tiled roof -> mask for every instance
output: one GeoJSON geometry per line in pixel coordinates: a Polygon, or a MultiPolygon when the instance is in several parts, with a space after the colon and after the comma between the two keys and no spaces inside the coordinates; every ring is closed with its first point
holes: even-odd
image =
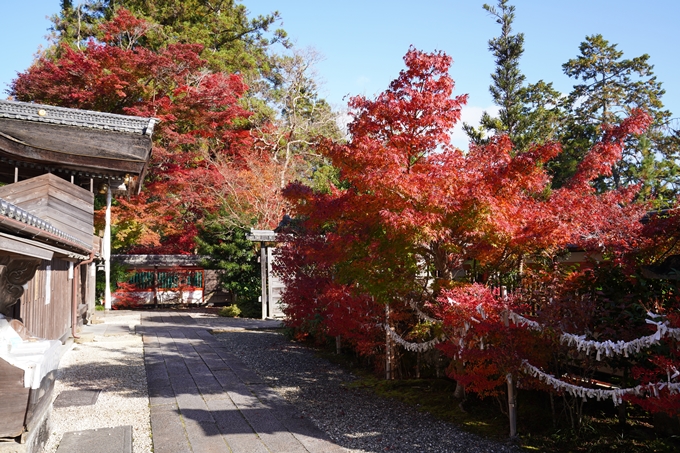
{"type": "Polygon", "coordinates": [[[0,216],[9,218],[28,225],[46,232],[61,239],[76,245],[87,250],[91,250],[92,246],[58,229],[46,221],[0,198],[0,216]]]}
{"type": "Polygon", "coordinates": [[[130,133],[134,134],[151,136],[154,127],[158,120],[154,118],[147,118],[75,109],[23,102],[4,100],[0,100],[0,118],[16,119],[53,124],[130,133]]]}
{"type": "Polygon", "coordinates": [[[246,239],[250,241],[261,242],[273,242],[277,240],[277,234],[272,230],[259,230],[250,228],[250,234],[246,234],[246,239]]]}
{"type": "Polygon", "coordinates": [[[183,266],[200,266],[202,262],[208,258],[207,256],[197,255],[112,255],[112,260],[125,265],[135,267],[158,266],[166,267],[183,266]]]}

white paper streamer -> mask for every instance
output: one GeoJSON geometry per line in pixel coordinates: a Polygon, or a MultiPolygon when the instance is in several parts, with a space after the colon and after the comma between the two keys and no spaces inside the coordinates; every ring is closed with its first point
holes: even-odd
{"type": "Polygon", "coordinates": [[[419,343],[406,341],[386,324],[384,324],[384,329],[396,343],[400,345],[410,352],[424,352],[433,349],[436,344],[443,342],[447,338],[443,334],[436,338],[427,342],[419,343]]]}
{"type": "Polygon", "coordinates": [[[524,361],[523,366],[524,371],[543,382],[560,391],[565,391],[576,397],[587,398],[594,398],[598,400],[602,400],[611,398],[616,406],[621,403],[623,395],[630,394],[638,396],[650,395],[659,396],[659,391],[667,387],[671,395],[680,392],[680,383],[662,382],[644,385],[639,385],[633,388],[613,389],[597,389],[582,387],[568,383],[556,378],[552,375],[546,373],[524,361]]]}
{"type": "Polygon", "coordinates": [[[517,325],[523,326],[527,326],[533,330],[542,331],[543,327],[537,322],[526,318],[514,312],[510,311],[508,313],[508,318],[512,321],[517,325]]]}
{"type": "MultiPolygon", "coordinates": [[[[620,340],[615,342],[610,340],[602,342],[591,340],[586,340],[586,335],[578,335],[567,333],[561,334],[560,339],[561,343],[571,346],[576,346],[578,352],[584,351],[587,355],[594,351],[596,354],[596,360],[600,361],[603,354],[607,357],[611,357],[615,355],[622,355],[627,358],[631,353],[638,353],[644,349],[659,343],[662,338],[667,337],[671,337],[680,340],[680,329],[676,328],[670,328],[667,321],[656,321],[647,318],[646,323],[657,325],[657,332],[651,335],[638,338],[627,342],[620,340]]],[[[526,318],[514,312],[509,312],[508,318],[518,325],[526,326],[533,330],[541,331],[545,328],[535,321],[526,318]]],[[[651,313],[647,313],[650,318],[659,318],[659,316],[651,313]]]]}
{"type": "Polygon", "coordinates": [[[436,324],[441,325],[442,321],[431,317],[425,313],[420,310],[415,301],[411,300],[408,303],[411,308],[422,321],[428,322],[436,324]]]}

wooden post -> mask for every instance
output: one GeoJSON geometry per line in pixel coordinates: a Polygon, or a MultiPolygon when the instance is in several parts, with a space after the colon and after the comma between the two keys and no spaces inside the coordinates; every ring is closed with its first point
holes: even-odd
{"type": "Polygon", "coordinates": [[[158,308],[158,304],[159,300],[158,295],[158,265],[154,265],[153,284],[153,291],[154,295],[153,298],[154,308],[158,308]]]}
{"type": "Polygon", "coordinates": [[[266,269],[267,283],[267,305],[268,315],[271,319],[275,317],[275,307],[273,285],[273,271],[272,264],[274,260],[271,247],[266,247],[267,263],[266,269]]]}
{"type": "MultiPolygon", "coordinates": [[[[516,391],[514,379],[511,373],[506,374],[508,398],[508,414],[510,429],[510,437],[512,438],[517,435],[517,424],[516,401],[516,391]]],[[[507,329],[509,326],[508,308],[506,303],[506,308],[503,317],[504,324],[507,329]]],[[[507,298],[507,286],[501,286],[500,288],[501,296],[505,301],[507,298]]]]}
{"type": "Polygon", "coordinates": [[[514,382],[512,374],[508,373],[506,376],[508,392],[508,412],[510,428],[510,437],[512,438],[517,435],[517,425],[516,402],[516,395],[514,382]]]}
{"type": "Polygon", "coordinates": [[[261,244],[261,288],[262,310],[262,319],[266,318],[268,314],[267,281],[268,266],[267,261],[267,253],[266,246],[262,241],[261,244]]]}
{"type": "Polygon", "coordinates": [[[393,375],[393,364],[392,349],[393,349],[391,336],[388,331],[391,327],[389,321],[389,317],[390,313],[389,304],[386,304],[385,310],[386,316],[386,327],[385,331],[386,339],[386,371],[385,375],[387,380],[392,380],[394,376],[393,375]]]}
{"type": "Polygon", "coordinates": [[[110,311],[112,300],[111,302],[110,279],[110,268],[111,246],[111,197],[112,199],[110,184],[107,185],[105,220],[105,226],[103,242],[103,255],[105,270],[105,309],[110,311]]]}
{"type": "Polygon", "coordinates": [[[421,359],[421,352],[417,352],[416,355],[416,360],[417,358],[416,365],[416,379],[420,379],[420,375],[421,359]]]}

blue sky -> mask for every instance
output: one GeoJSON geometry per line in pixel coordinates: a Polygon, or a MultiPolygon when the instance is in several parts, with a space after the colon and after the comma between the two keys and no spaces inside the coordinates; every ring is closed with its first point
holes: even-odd
{"type": "MultiPolygon", "coordinates": [[[[335,107],[343,108],[343,96],[361,94],[371,96],[384,90],[403,66],[402,58],[411,44],[424,51],[443,50],[454,58],[451,74],[456,82],[456,94],[467,93],[471,98],[462,116],[469,121],[474,121],[484,109],[493,107],[488,89],[494,64],[486,42],[499,33],[499,27],[482,8],[484,1],[468,0],[362,0],[325,1],[315,0],[244,0],[252,14],[263,14],[278,10],[282,17],[282,26],[300,48],[313,47],[326,58],[317,65],[318,76],[323,80],[322,93],[335,107]]],[[[644,2],[628,0],[510,0],[517,8],[514,29],[525,34],[525,52],[520,65],[529,82],[552,81],[557,89],[568,93],[575,82],[562,73],[561,65],[578,54],[578,47],[587,35],[600,33],[629,58],[648,53],[656,75],[666,90],[663,100],[667,108],[680,118],[680,49],[677,32],[680,3],[676,0],[648,0],[644,2]]],[[[46,17],[58,12],[60,0],[26,0],[22,2],[1,0],[4,20],[0,32],[0,47],[3,59],[0,68],[0,89],[3,93],[11,79],[27,68],[40,45],[45,46],[50,22],[46,17]]],[[[459,136],[456,144],[463,146],[459,136]]]]}

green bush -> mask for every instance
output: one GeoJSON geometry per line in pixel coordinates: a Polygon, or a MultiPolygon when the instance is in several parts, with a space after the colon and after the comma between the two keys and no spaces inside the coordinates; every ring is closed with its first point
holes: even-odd
{"type": "Polygon", "coordinates": [[[218,313],[219,316],[226,317],[237,317],[241,314],[241,310],[235,305],[228,305],[230,306],[225,306],[220,309],[218,313]]]}

